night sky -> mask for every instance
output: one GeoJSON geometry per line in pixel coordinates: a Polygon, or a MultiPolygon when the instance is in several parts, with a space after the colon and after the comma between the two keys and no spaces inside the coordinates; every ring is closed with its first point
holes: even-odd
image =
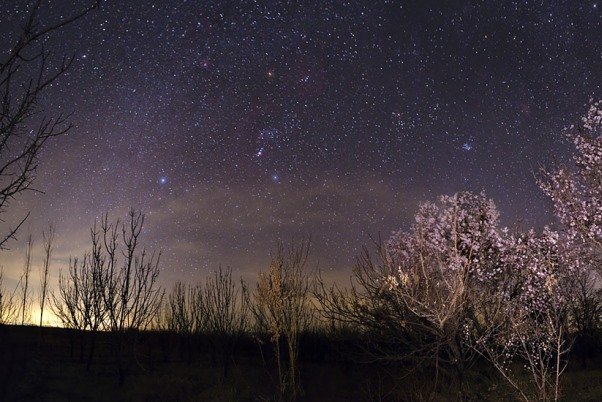
{"type": "MultiPolygon", "coordinates": [[[[266,267],[269,249],[277,238],[313,237],[313,264],[346,278],[356,253],[375,236],[388,237],[391,231],[407,226],[421,201],[462,190],[485,191],[501,209],[503,224],[541,225],[552,220],[549,202],[536,185],[534,174],[540,166],[571,151],[560,132],[586,112],[588,99],[601,97],[602,69],[602,2],[590,1],[191,1],[105,1],[97,11],[54,35],[45,45],[57,55],[76,54],[74,67],[47,91],[40,106],[50,114],[71,112],[74,129],[44,150],[35,187],[45,192],[20,196],[8,214],[16,218],[29,209],[33,212],[18,239],[1,257],[9,278],[17,279],[23,263],[23,241],[30,231],[38,241],[47,222],[54,222],[58,232],[52,280],[71,255],[80,255],[88,246],[88,231],[95,218],[108,211],[112,217],[122,217],[131,205],[147,213],[144,241],[150,249],[163,249],[162,282],[167,285],[175,280],[196,281],[222,263],[247,277],[266,267]]],[[[23,0],[2,0],[0,7],[0,44],[6,50],[8,36],[27,15],[23,0]]],[[[47,1],[42,14],[44,22],[68,13],[77,1],[47,1]]]]}

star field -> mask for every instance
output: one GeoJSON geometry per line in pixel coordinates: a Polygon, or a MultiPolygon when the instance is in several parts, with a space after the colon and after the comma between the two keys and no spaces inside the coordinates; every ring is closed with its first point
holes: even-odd
{"type": "MultiPolygon", "coordinates": [[[[163,1],[125,2],[108,0],[95,12],[51,37],[46,45],[56,54],[76,54],[74,67],[47,92],[42,105],[48,113],[72,112],[73,131],[52,143],[42,155],[36,187],[45,192],[24,195],[13,212],[33,210],[26,230],[38,233],[47,221],[55,222],[59,239],[57,259],[62,260],[85,249],[87,232],[95,218],[107,211],[117,217],[132,205],[148,214],[144,236],[149,247],[163,250],[164,280],[192,280],[223,263],[251,276],[266,264],[269,248],[277,238],[312,236],[314,258],[322,268],[345,274],[361,246],[370,243],[369,235],[386,235],[408,223],[419,201],[462,190],[484,191],[495,200],[507,225],[521,220],[541,224],[551,220],[549,203],[536,185],[533,173],[542,165],[569,149],[559,133],[582,114],[590,97],[600,97],[602,77],[601,14],[596,1],[519,1],[489,2],[457,1],[322,1],[318,2],[240,1],[163,1]]],[[[5,44],[10,33],[27,13],[22,1],[11,0],[0,4],[0,44],[5,44]]],[[[53,0],[44,5],[45,19],[67,14],[76,1],[53,0]]],[[[18,245],[6,257],[20,262],[18,245]]]]}

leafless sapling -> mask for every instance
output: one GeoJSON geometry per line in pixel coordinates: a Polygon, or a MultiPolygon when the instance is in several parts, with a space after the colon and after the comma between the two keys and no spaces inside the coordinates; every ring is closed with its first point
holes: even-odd
{"type": "Polygon", "coordinates": [[[54,236],[55,235],[54,226],[50,224],[47,232],[42,232],[43,240],[43,263],[40,275],[40,292],[39,296],[40,316],[39,326],[43,326],[43,316],[47,298],[48,298],[48,281],[51,256],[52,256],[54,236]]]}
{"type": "Polygon", "coordinates": [[[272,255],[268,271],[259,273],[259,280],[254,290],[250,295],[251,299],[250,307],[260,331],[267,332],[274,347],[281,396],[295,398],[300,390],[300,384],[298,364],[299,346],[299,336],[307,329],[313,318],[315,312],[310,300],[310,279],[307,270],[310,242],[306,240],[297,243],[293,242],[287,247],[279,241],[272,255]],[[285,349],[285,357],[281,351],[283,345],[285,349]]]}

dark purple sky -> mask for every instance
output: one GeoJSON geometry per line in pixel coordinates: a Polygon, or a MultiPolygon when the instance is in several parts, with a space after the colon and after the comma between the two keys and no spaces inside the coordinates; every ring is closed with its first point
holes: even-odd
{"type": "MultiPolygon", "coordinates": [[[[30,209],[33,213],[18,242],[0,258],[14,280],[22,264],[22,241],[30,231],[38,241],[46,221],[55,222],[58,235],[54,279],[70,255],[80,255],[88,246],[88,228],[105,211],[120,218],[131,205],[148,214],[144,239],[149,248],[164,250],[163,281],[195,280],[219,265],[231,265],[237,273],[252,274],[264,267],[275,239],[312,235],[314,262],[345,276],[362,244],[370,244],[369,235],[384,236],[408,224],[420,201],[462,190],[484,191],[496,201],[506,225],[520,221],[540,225],[551,220],[548,203],[533,179],[538,167],[570,149],[560,132],[585,112],[589,97],[600,97],[602,78],[601,13],[597,1],[237,1],[105,1],[97,11],[53,36],[46,45],[58,55],[77,54],[74,68],[46,93],[42,105],[48,113],[72,112],[75,128],[65,137],[55,140],[42,155],[36,186],[46,193],[22,196],[9,212],[14,217],[30,209]]],[[[0,45],[8,47],[8,32],[21,24],[26,13],[23,0],[4,0],[0,5],[0,45]]],[[[45,1],[42,21],[70,13],[77,1],[45,1]]]]}

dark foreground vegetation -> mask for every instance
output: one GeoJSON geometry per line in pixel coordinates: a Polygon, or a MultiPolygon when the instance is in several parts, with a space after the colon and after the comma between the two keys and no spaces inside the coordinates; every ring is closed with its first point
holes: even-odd
{"type": "MultiPolygon", "coordinates": [[[[0,330],[0,394],[3,401],[206,401],[253,401],[278,400],[279,388],[273,350],[266,344],[260,345],[251,336],[239,339],[235,356],[227,373],[220,369],[212,340],[207,336],[188,337],[171,333],[153,331],[129,335],[133,345],[128,351],[128,374],[124,386],[118,386],[117,362],[112,349],[111,333],[97,333],[96,350],[92,364],[87,367],[91,343],[90,333],[58,328],[23,326],[2,326],[0,330]]],[[[393,362],[368,362],[362,352],[365,342],[343,333],[309,333],[301,335],[299,363],[303,388],[297,399],[303,401],[331,401],[482,400],[502,401],[516,400],[516,394],[485,361],[476,361],[468,371],[461,399],[458,384],[442,383],[437,390],[433,390],[434,373],[431,367],[409,367],[393,362]]],[[[602,361],[599,347],[594,355],[590,346],[577,343],[573,357],[564,376],[565,395],[563,401],[598,401],[602,399],[602,361]]],[[[522,380],[527,384],[530,380],[525,376],[522,380]]]]}

